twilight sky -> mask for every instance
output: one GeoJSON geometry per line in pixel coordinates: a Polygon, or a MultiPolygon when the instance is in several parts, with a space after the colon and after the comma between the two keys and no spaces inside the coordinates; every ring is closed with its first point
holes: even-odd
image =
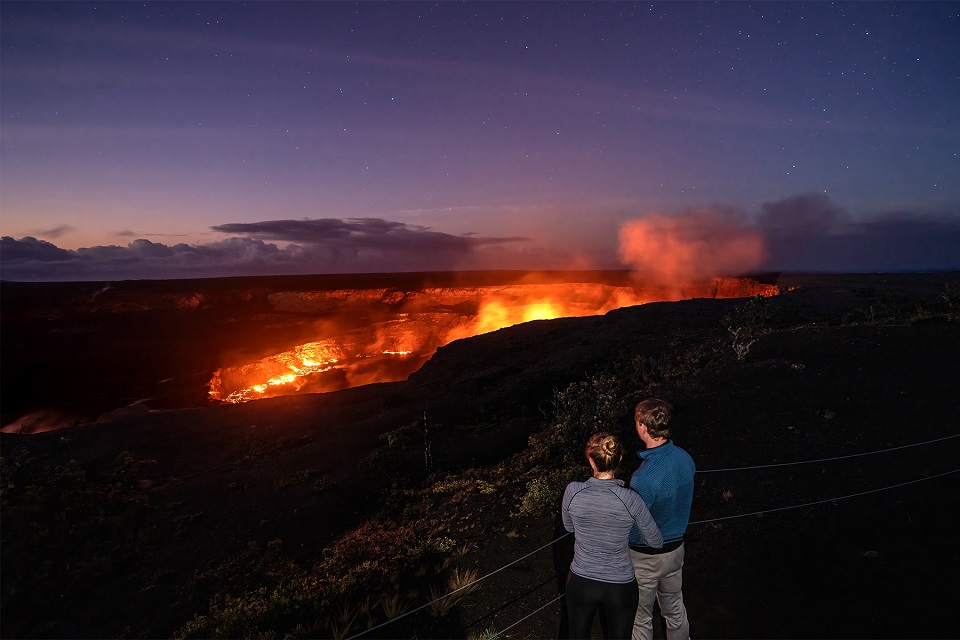
{"type": "Polygon", "coordinates": [[[282,2],[4,2],[0,17],[0,277],[12,280],[76,280],[498,268],[630,268],[692,276],[760,270],[874,271],[960,268],[960,2],[945,2],[394,3],[282,2]]]}

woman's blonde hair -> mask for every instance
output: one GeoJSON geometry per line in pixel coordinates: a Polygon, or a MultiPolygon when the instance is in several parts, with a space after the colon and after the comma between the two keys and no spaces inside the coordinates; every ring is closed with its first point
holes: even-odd
{"type": "Polygon", "coordinates": [[[599,472],[604,472],[611,471],[617,466],[621,459],[623,450],[622,445],[616,437],[607,433],[596,433],[588,441],[585,448],[586,456],[594,461],[599,472]]]}

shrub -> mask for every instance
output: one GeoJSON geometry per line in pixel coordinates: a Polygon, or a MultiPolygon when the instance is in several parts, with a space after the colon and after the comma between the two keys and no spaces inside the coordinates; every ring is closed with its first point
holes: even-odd
{"type": "MultiPolygon", "coordinates": [[[[275,570],[284,572],[287,578],[273,588],[262,586],[247,591],[241,596],[235,597],[228,593],[217,593],[211,599],[208,614],[195,616],[174,633],[174,638],[249,638],[267,635],[279,629],[291,629],[304,628],[304,621],[317,616],[319,611],[331,607],[341,586],[332,582],[324,583],[307,573],[297,569],[290,573],[290,567],[279,567],[275,570]]],[[[332,617],[327,624],[336,622],[332,617]]]]}
{"type": "Polygon", "coordinates": [[[410,608],[410,602],[406,600],[398,593],[382,596],[380,600],[380,606],[387,620],[391,620],[401,615],[410,608]]]}
{"type": "Polygon", "coordinates": [[[518,510],[518,515],[534,515],[545,512],[552,507],[556,501],[557,495],[556,487],[546,478],[536,478],[527,484],[526,491],[521,500],[518,510]]]}
{"type": "Polygon", "coordinates": [[[570,482],[584,477],[586,472],[583,466],[577,466],[569,465],[527,482],[526,491],[520,501],[517,511],[510,515],[514,516],[535,515],[558,511],[565,486],[570,482]]]}
{"type": "MultiPolygon", "coordinates": [[[[429,472],[432,461],[430,450],[429,433],[425,419],[419,419],[379,436],[380,445],[361,460],[359,467],[363,471],[375,470],[388,476],[409,474],[418,457],[424,461],[425,471],[429,472]]],[[[431,430],[439,427],[439,425],[430,425],[431,430]]]]}
{"type": "Polygon", "coordinates": [[[562,390],[553,392],[553,421],[533,443],[534,447],[546,448],[548,453],[558,452],[569,461],[581,459],[586,442],[592,434],[601,431],[614,431],[625,413],[625,385],[621,377],[608,374],[591,376],[585,381],[572,383],[562,390]]]}
{"type": "Polygon", "coordinates": [[[752,345],[762,336],[770,332],[769,323],[772,317],[772,309],[763,296],[755,296],[746,302],[738,305],[728,314],[721,318],[721,323],[732,336],[731,345],[739,362],[744,361],[752,345]]]}
{"type": "Polygon", "coordinates": [[[57,635],[63,604],[75,595],[126,578],[127,567],[139,566],[141,558],[162,540],[161,534],[144,525],[150,512],[156,510],[163,497],[149,477],[154,460],[138,460],[128,452],[121,453],[106,467],[104,475],[92,477],[75,460],[56,467],[46,466],[26,457],[15,448],[1,461],[2,551],[4,629],[14,636],[57,635]]]}
{"type": "MultiPolygon", "coordinates": [[[[451,554],[456,548],[456,541],[438,534],[442,527],[430,517],[413,522],[396,523],[386,518],[368,522],[325,547],[323,560],[307,571],[279,556],[279,542],[269,543],[265,553],[259,553],[255,543],[251,543],[247,553],[232,559],[211,570],[209,577],[200,576],[221,588],[211,600],[209,612],[195,617],[177,631],[174,637],[249,638],[265,635],[282,636],[288,630],[295,635],[305,628],[307,636],[312,636],[318,619],[332,637],[345,637],[359,625],[372,626],[374,607],[366,594],[385,588],[391,577],[418,567],[426,567],[438,557],[451,554]],[[231,596],[225,589],[231,587],[245,590],[241,597],[231,596]]],[[[410,606],[398,599],[394,602],[383,598],[380,604],[387,616],[410,606]]]]}
{"type": "Polygon", "coordinates": [[[431,598],[430,613],[435,617],[441,617],[447,614],[462,599],[467,596],[478,588],[476,581],[478,571],[474,569],[462,571],[455,569],[448,579],[446,587],[446,596],[439,593],[435,588],[431,587],[431,598]]]}
{"type": "Polygon", "coordinates": [[[655,356],[647,355],[635,357],[632,362],[632,369],[628,379],[632,380],[635,388],[634,394],[645,397],[658,395],[658,387],[670,381],[682,380],[692,376],[720,361],[721,342],[715,339],[709,339],[698,342],[692,342],[687,338],[672,340],[667,350],[655,356]]]}
{"type": "Polygon", "coordinates": [[[481,494],[486,495],[492,494],[497,492],[497,488],[496,485],[481,479],[476,481],[476,483],[478,490],[481,494]]]}
{"type": "Polygon", "coordinates": [[[458,492],[462,490],[473,486],[473,483],[467,480],[452,478],[448,478],[433,485],[432,492],[439,495],[450,495],[458,492]]]}
{"type": "Polygon", "coordinates": [[[908,321],[929,312],[918,306],[914,301],[888,293],[872,294],[870,298],[870,304],[865,307],[857,308],[849,319],[855,322],[863,322],[869,324],[876,324],[890,322],[908,321]]]}
{"type": "Polygon", "coordinates": [[[451,592],[456,592],[463,597],[470,594],[478,588],[476,581],[478,570],[472,569],[462,571],[457,567],[452,573],[448,581],[448,586],[451,592]]]}
{"type": "Polygon", "coordinates": [[[946,284],[944,295],[943,293],[941,297],[947,305],[949,312],[953,315],[960,313],[960,280],[946,284]]]}
{"type": "Polygon", "coordinates": [[[329,624],[331,632],[334,638],[341,639],[347,636],[355,621],[360,614],[359,607],[343,601],[331,616],[329,624]]]}

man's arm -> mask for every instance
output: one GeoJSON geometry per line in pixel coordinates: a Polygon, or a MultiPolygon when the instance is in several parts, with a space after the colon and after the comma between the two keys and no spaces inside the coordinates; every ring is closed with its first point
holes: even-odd
{"type": "Polygon", "coordinates": [[[663,546],[663,540],[661,532],[645,504],[642,499],[634,494],[627,494],[635,497],[634,500],[629,501],[628,507],[636,525],[646,545],[653,548],[659,548],[663,546]]]}

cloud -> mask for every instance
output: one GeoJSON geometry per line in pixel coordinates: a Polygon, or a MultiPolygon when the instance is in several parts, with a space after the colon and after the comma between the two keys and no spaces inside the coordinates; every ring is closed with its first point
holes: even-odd
{"type": "Polygon", "coordinates": [[[661,285],[681,285],[718,276],[774,271],[862,272],[948,271],[960,269],[960,217],[955,213],[934,213],[902,210],[883,212],[857,219],[824,194],[801,194],[762,204],[753,220],[742,211],[720,206],[673,214],[650,213],[623,223],[619,235],[619,255],[622,262],[635,270],[640,280],[661,285]]]}
{"type": "Polygon", "coordinates": [[[757,222],[758,228],[763,235],[768,257],[763,266],[769,270],[807,271],[874,272],[954,270],[960,269],[960,219],[956,214],[903,211],[882,212],[857,220],[823,194],[796,196],[763,204],[757,222]]]}
{"type": "Polygon", "coordinates": [[[30,235],[52,238],[58,238],[66,234],[73,232],[75,228],[69,225],[64,224],[48,229],[35,231],[30,235]]]}
{"type": "Polygon", "coordinates": [[[20,238],[3,237],[0,246],[0,277],[11,280],[67,281],[74,280],[157,279],[259,275],[448,270],[486,268],[535,268],[540,262],[556,266],[563,264],[562,257],[529,247],[525,237],[483,237],[470,234],[458,236],[376,218],[358,219],[284,220],[217,225],[214,230],[248,237],[230,237],[218,242],[194,245],[183,244],[167,245],[141,238],[122,246],[112,245],[66,250],[48,242],[31,237],[20,238]],[[283,248],[267,239],[284,243],[283,248]]]}
{"type": "MultiPolygon", "coordinates": [[[[110,245],[68,250],[34,237],[0,239],[0,279],[48,281],[198,278],[202,277],[491,269],[568,269],[617,268],[608,255],[581,247],[545,246],[524,237],[491,237],[468,234],[455,235],[379,218],[283,220],[222,224],[213,230],[233,235],[218,242],[193,245],[183,243],[168,245],[141,238],[122,246],[110,245]]],[[[619,233],[619,254],[622,264],[639,271],[650,284],[682,284],[715,276],[765,271],[816,271],[859,272],[960,270],[960,216],[900,210],[857,220],[823,194],[793,196],[763,204],[755,218],[726,206],[684,211],[673,215],[650,213],[625,222],[619,233]]],[[[616,239],[610,238],[610,254],[616,239]]]]}
{"type": "Polygon", "coordinates": [[[833,203],[826,194],[803,194],[771,202],[763,203],[757,221],[758,226],[770,235],[822,234],[827,232],[836,225],[845,221],[848,217],[846,211],[833,203]]]}
{"type": "Polygon", "coordinates": [[[419,251],[446,252],[458,252],[469,251],[481,246],[528,241],[526,237],[489,238],[468,234],[458,236],[431,230],[427,227],[417,226],[376,218],[355,218],[344,220],[332,218],[318,219],[282,220],[248,223],[231,223],[212,227],[213,231],[251,236],[260,239],[311,244],[336,252],[369,250],[389,252],[415,252],[419,251]]]}
{"type": "Polygon", "coordinates": [[[0,264],[16,264],[26,262],[53,263],[68,261],[72,259],[74,255],[71,251],[61,249],[52,243],[29,236],[16,241],[12,237],[4,236],[0,240],[0,264]]]}

